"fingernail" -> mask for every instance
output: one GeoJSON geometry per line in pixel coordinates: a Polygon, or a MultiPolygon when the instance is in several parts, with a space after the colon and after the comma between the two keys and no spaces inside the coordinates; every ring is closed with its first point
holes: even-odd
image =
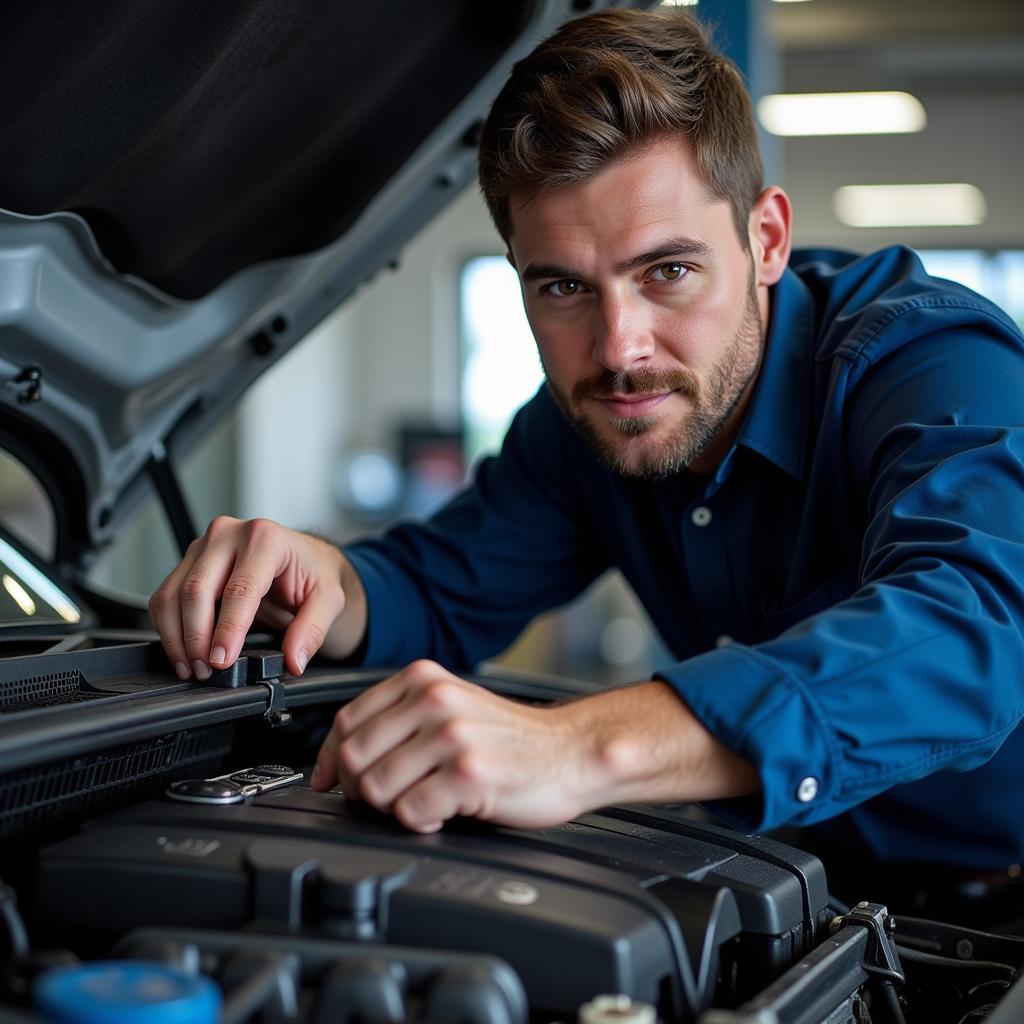
{"type": "Polygon", "coordinates": [[[174,666],[177,676],[183,681],[189,679],[192,673],[187,664],[183,662],[179,661],[174,666]]]}
{"type": "Polygon", "coordinates": [[[305,651],[300,649],[296,656],[296,661],[298,665],[300,673],[304,672],[308,662],[309,656],[305,651]]]}
{"type": "Polygon", "coordinates": [[[226,662],[226,649],[221,645],[217,645],[212,650],[210,654],[210,662],[222,665],[226,662]]]}
{"type": "Polygon", "coordinates": [[[192,663],[196,677],[201,681],[204,681],[210,677],[212,673],[210,667],[202,661],[197,660],[192,663]]]}
{"type": "Polygon", "coordinates": [[[315,786],[317,782],[319,774],[319,767],[315,766],[311,776],[311,785],[315,786]]]}

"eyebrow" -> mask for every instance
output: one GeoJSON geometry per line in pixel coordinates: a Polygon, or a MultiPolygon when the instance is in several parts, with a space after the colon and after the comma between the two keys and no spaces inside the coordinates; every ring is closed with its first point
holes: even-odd
{"type": "MultiPolygon", "coordinates": [[[[711,247],[705,243],[686,237],[678,237],[664,241],[655,248],[616,265],[614,269],[616,274],[623,274],[661,260],[672,258],[707,258],[712,252],[711,247]]],[[[543,279],[566,279],[575,280],[584,277],[578,270],[557,264],[539,263],[530,263],[523,270],[522,277],[524,281],[533,281],[543,279]]]]}

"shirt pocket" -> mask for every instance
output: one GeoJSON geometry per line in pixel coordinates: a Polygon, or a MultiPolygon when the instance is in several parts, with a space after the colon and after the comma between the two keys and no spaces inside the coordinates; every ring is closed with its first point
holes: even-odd
{"type": "Polygon", "coordinates": [[[826,609],[850,596],[859,586],[858,574],[853,569],[846,569],[827,579],[809,592],[795,601],[782,605],[763,605],[761,609],[764,639],[771,639],[804,620],[826,609]]]}

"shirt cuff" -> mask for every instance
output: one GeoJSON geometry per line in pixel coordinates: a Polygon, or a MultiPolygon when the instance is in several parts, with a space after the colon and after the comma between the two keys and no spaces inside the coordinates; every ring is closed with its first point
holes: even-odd
{"type": "Polygon", "coordinates": [[[709,732],[758,770],[764,790],[760,798],[747,797],[709,802],[708,809],[742,831],[761,832],[787,824],[805,825],[828,817],[842,810],[831,803],[837,784],[838,744],[818,702],[808,688],[769,659],[746,645],[735,644],[685,660],[654,675],[674,688],[709,732]]]}

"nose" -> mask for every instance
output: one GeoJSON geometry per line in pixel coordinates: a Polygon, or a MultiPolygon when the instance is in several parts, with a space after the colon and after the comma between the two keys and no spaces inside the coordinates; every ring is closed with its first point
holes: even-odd
{"type": "Polygon", "coordinates": [[[595,361],[613,373],[619,373],[637,368],[654,354],[655,347],[652,330],[642,301],[629,295],[606,293],[595,307],[593,330],[593,356],[595,361]]]}

